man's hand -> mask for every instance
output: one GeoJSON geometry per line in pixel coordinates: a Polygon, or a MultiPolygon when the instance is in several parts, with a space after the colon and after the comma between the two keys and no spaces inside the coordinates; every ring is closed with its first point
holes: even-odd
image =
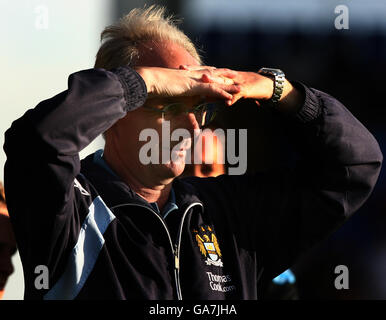
{"type": "MultiPolygon", "coordinates": [[[[254,99],[257,105],[260,105],[260,102],[268,101],[273,95],[274,82],[271,78],[259,74],[255,72],[250,72],[236,71],[225,69],[228,70],[227,76],[232,79],[234,84],[240,87],[240,91],[234,94],[232,99],[227,101],[227,105],[232,105],[240,99],[242,98],[247,99],[254,99]]],[[[302,94],[292,86],[290,82],[285,79],[283,91],[282,95],[277,105],[277,109],[285,113],[296,113],[303,104],[304,98],[302,94]]],[[[193,66],[181,66],[184,70],[188,70],[192,71],[197,69],[199,67],[193,66]]],[[[204,81],[211,82],[212,78],[209,76],[204,79],[204,81]]],[[[209,68],[213,68],[213,71],[217,69],[213,67],[206,67],[209,68]]],[[[221,70],[226,70],[224,69],[218,69],[221,70]]]]}
{"type": "Polygon", "coordinates": [[[234,84],[232,77],[237,75],[235,72],[228,69],[218,69],[211,67],[199,66],[191,70],[162,68],[156,67],[136,67],[135,69],[141,76],[144,80],[148,89],[149,98],[162,97],[193,96],[204,96],[210,99],[220,99],[230,101],[233,99],[233,95],[240,92],[240,87],[234,84]]]}
{"type": "MultiPolygon", "coordinates": [[[[240,86],[240,92],[234,95],[232,101],[227,104],[231,105],[241,98],[254,99],[257,105],[260,105],[260,102],[268,101],[272,98],[274,86],[274,80],[271,78],[255,72],[243,72],[239,71],[236,76],[232,78],[235,84],[240,86]]],[[[285,78],[282,94],[276,108],[284,113],[296,113],[300,108],[303,105],[304,99],[303,95],[299,91],[295,89],[289,81],[285,78]]]]}

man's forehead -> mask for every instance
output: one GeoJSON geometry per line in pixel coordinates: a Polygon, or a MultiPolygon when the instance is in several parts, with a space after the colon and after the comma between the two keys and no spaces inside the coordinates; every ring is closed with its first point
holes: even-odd
{"type": "Polygon", "coordinates": [[[179,68],[180,65],[199,65],[198,61],[193,57],[192,57],[188,51],[181,46],[173,42],[169,41],[154,41],[150,40],[141,42],[138,47],[139,51],[139,58],[136,64],[140,66],[156,67],[175,68],[179,68]]]}

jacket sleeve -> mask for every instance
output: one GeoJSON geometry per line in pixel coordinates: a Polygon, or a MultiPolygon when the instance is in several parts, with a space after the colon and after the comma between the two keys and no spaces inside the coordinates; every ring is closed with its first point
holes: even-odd
{"type": "MultiPolygon", "coordinates": [[[[308,88],[300,83],[295,83],[296,87],[305,93],[305,104],[292,121],[286,118],[287,131],[299,155],[296,167],[289,171],[278,172],[272,175],[266,175],[259,187],[261,201],[257,210],[264,213],[257,216],[256,225],[257,246],[262,252],[262,263],[266,270],[275,275],[290,267],[296,258],[307,249],[333,232],[351,215],[363,205],[375,186],[382,165],[382,155],[378,143],[372,135],[341,103],[329,95],[320,91],[308,88]]],[[[256,186],[256,179],[252,184],[256,186]]]]}
{"type": "Polygon", "coordinates": [[[57,244],[59,238],[65,242],[79,225],[74,202],[74,179],[80,172],[79,152],[129,111],[142,105],[147,97],[146,85],[141,77],[132,69],[124,67],[109,71],[98,69],[90,69],[71,74],[68,81],[68,89],[50,99],[41,102],[33,109],[27,111],[22,117],[15,121],[5,134],[4,150],[7,156],[4,175],[7,202],[25,272],[32,272],[36,266],[42,264],[52,267],[56,255],[65,244],[57,244]]]}
{"type": "Polygon", "coordinates": [[[235,209],[229,220],[239,244],[256,252],[258,262],[267,277],[272,278],[292,265],[301,254],[336,230],[352,214],[361,207],[373,190],[380,172],[382,161],[382,155],[378,143],[372,135],[341,103],[329,95],[296,82],[295,86],[304,93],[305,99],[304,104],[295,116],[283,118],[288,139],[292,144],[297,155],[297,161],[293,167],[260,174],[237,176],[219,176],[220,187],[226,198],[233,198],[235,209]]]}

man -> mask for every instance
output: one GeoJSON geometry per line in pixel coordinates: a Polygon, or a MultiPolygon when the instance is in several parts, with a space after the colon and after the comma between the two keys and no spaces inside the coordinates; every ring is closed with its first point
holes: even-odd
{"type": "MultiPolygon", "coordinates": [[[[98,52],[95,68],[78,72],[70,76],[67,90],[29,110],[6,131],[4,150],[7,155],[5,174],[7,198],[25,275],[25,299],[258,299],[257,287],[265,279],[272,279],[292,264],[301,253],[333,231],[364,203],[373,189],[381,167],[382,156],[375,138],[337,100],[326,94],[298,83],[289,83],[277,69],[272,75],[200,66],[200,58],[190,40],[165,17],[162,8],[152,7],[145,10],[133,10],[115,26],[108,27],[102,35],[105,41],[98,52]],[[206,124],[207,109],[199,107],[203,102],[223,101],[224,105],[233,105],[239,98],[252,99],[259,104],[271,104],[286,121],[302,159],[293,171],[241,176],[224,175],[214,178],[177,178],[184,169],[186,147],[178,148],[170,161],[144,164],[139,155],[144,144],[140,137],[143,129],[153,129],[162,135],[162,125],[169,121],[171,131],[180,128],[193,132],[206,124]],[[107,142],[103,152],[99,151],[80,162],[78,153],[102,132],[107,142]],[[33,273],[37,266],[47,266],[49,281],[44,284],[44,274],[33,273]]],[[[156,146],[160,153],[173,150],[177,143],[163,142],[156,146]]]]}
{"type": "Polygon", "coordinates": [[[4,294],[5,286],[9,277],[14,270],[12,263],[12,256],[16,251],[16,243],[8,214],[7,205],[6,205],[4,189],[2,184],[0,181],[0,298],[1,300],[4,294]]]}

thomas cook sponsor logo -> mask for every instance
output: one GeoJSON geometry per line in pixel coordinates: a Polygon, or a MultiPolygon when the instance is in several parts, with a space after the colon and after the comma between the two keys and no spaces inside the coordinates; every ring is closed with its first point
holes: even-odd
{"type": "Polygon", "coordinates": [[[202,255],[206,258],[205,263],[208,265],[212,265],[220,267],[223,267],[223,263],[221,260],[221,251],[216,237],[211,227],[209,226],[201,226],[198,230],[194,229],[193,233],[197,242],[198,247],[202,255]]]}
{"type": "Polygon", "coordinates": [[[232,280],[230,275],[220,275],[214,274],[211,272],[206,272],[207,276],[208,276],[209,284],[210,288],[214,291],[223,292],[228,292],[232,291],[236,289],[235,285],[234,285],[230,283],[232,280]]]}

